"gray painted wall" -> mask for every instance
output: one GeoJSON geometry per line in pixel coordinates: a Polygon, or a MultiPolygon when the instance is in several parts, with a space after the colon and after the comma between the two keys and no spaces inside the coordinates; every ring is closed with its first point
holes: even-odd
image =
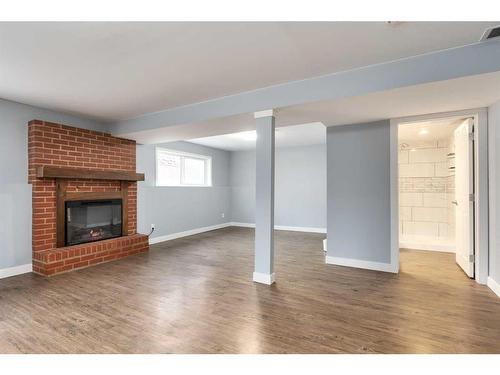
{"type": "MultiPolygon", "coordinates": [[[[213,187],[209,188],[201,187],[155,187],[155,145],[137,145],[137,171],[146,173],[146,180],[138,184],[138,232],[149,233],[151,224],[155,224],[156,228],[152,238],[233,221],[237,222],[254,223],[255,201],[255,151],[229,152],[184,142],[165,143],[157,146],[193,153],[212,156],[213,187]],[[225,218],[220,217],[225,212],[225,218]]],[[[321,145],[308,146],[276,149],[275,214],[275,225],[326,228],[326,145],[321,145]]]]}
{"type": "Polygon", "coordinates": [[[490,208],[489,212],[490,218],[489,239],[489,275],[496,283],[500,284],[500,100],[488,108],[488,124],[489,142],[490,162],[489,166],[490,196],[490,208]]]}
{"type": "MultiPolygon", "coordinates": [[[[276,149],[275,172],[275,225],[301,227],[326,228],[326,145],[314,145],[310,146],[290,147],[276,149]]],[[[255,201],[255,151],[231,152],[230,165],[230,175],[232,222],[254,223],[255,201]]]]}
{"type": "Polygon", "coordinates": [[[0,217],[0,269],[18,266],[31,263],[32,257],[31,230],[31,186],[27,182],[28,167],[27,134],[27,123],[33,119],[37,119],[61,123],[78,127],[96,130],[108,131],[106,124],[69,115],[0,99],[0,206],[2,210],[0,217]]]}
{"type": "Polygon", "coordinates": [[[219,224],[230,221],[229,156],[229,152],[184,142],[175,142],[156,145],[137,145],[137,171],[146,173],[146,181],[138,183],[138,231],[145,234],[149,233],[151,224],[155,224],[156,229],[151,238],[219,224]],[[155,146],[186,152],[210,156],[212,157],[212,187],[155,187],[155,146]],[[225,217],[221,218],[224,212],[225,217]]]}
{"type": "Polygon", "coordinates": [[[390,120],[373,123],[328,127],[327,132],[327,229],[328,233],[327,250],[328,256],[384,263],[391,263],[391,246],[390,167],[390,120]]]}
{"type": "MultiPolygon", "coordinates": [[[[255,223],[255,175],[256,171],[255,160],[255,151],[239,151],[230,153],[230,177],[231,195],[230,199],[231,203],[231,218],[233,222],[251,223],[255,223]]],[[[275,197],[279,197],[280,193],[278,192],[275,197]]]]}

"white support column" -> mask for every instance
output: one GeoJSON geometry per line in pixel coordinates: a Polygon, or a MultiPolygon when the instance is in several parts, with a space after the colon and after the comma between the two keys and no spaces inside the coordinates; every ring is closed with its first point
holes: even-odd
{"type": "Polygon", "coordinates": [[[269,285],[275,282],[274,265],[274,177],[275,153],[275,119],[273,110],[267,110],[265,111],[255,112],[257,137],[256,146],[256,200],[255,221],[256,225],[255,232],[255,266],[253,276],[253,281],[269,285]]]}

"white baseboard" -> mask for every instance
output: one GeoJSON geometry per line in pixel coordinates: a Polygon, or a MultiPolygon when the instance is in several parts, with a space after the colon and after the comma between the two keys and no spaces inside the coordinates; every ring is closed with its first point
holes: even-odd
{"type": "MultiPolygon", "coordinates": [[[[310,227],[303,227],[287,226],[275,225],[274,228],[275,230],[292,231],[302,232],[317,233],[326,233],[326,228],[310,227]]],[[[231,222],[231,226],[244,227],[255,228],[255,224],[253,223],[231,222]]]]}
{"type": "MultiPolygon", "coordinates": [[[[229,222],[225,223],[199,228],[194,229],[156,237],[149,237],[149,243],[150,245],[162,242],[184,237],[219,229],[231,226],[241,227],[245,227],[254,228],[256,224],[250,223],[229,222]]],[[[326,233],[326,228],[293,227],[285,226],[275,226],[275,229],[278,230],[297,231],[301,232],[322,233],[326,233]]]]}
{"type": "Polygon", "coordinates": [[[336,265],[350,267],[366,269],[380,271],[384,272],[397,273],[398,271],[398,267],[395,267],[393,264],[387,263],[376,262],[345,258],[329,256],[325,256],[325,263],[327,264],[336,265]]]}
{"type": "Polygon", "coordinates": [[[488,277],[487,281],[487,285],[499,298],[500,296],[500,284],[498,283],[490,277],[488,277]]]}
{"type": "Polygon", "coordinates": [[[255,282],[264,284],[269,285],[273,284],[275,281],[275,273],[269,274],[254,272],[253,275],[253,281],[255,282]]]}
{"type": "Polygon", "coordinates": [[[242,227],[255,228],[255,224],[253,223],[234,222],[230,222],[231,226],[242,227]]]}
{"type": "Polygon", "coordinates": [[[231,226],[231,223],[227,222],[229,223],[224,223],[211,226],[203,227],[181,232],[174,233],[172,234],[149,238],[149,244],[154,244],[175,239],[179,238],[193,235],[214,230],[223,228],[231,226]]]}
{"type": "Polygon", "coordinates": [[[444,252],[455,253],[455,249],[453,245],[439,244],[425,244],[416,242],[412,242],[400,241],[399,246],[399,248],[401,248],[413,250],[418,250],[433,251],[444,252]]]}
{"type": "Polygon", "coordinates": [[[32,272],[32,264],[30,263],[18,266],[1,269],[0,270],[0,279],[9,277],[26,273],[32,272]]]}
{"type": "Polygon", "coordinates": [[[275,230],[292,231],[302,232],[315,233],[326,233],[326,228],[310,227],[301,227],[285,226],[281,226],[275,225],[275,230]]]}

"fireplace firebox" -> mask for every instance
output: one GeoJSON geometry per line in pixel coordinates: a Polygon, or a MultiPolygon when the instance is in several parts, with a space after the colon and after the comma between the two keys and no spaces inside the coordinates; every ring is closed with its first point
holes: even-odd
{"type": "Polygon", "coordinates": [[[122,199],[110,199],[106,200],[89,200],[65,201],[65,246],[68,246],[118,237],[122,236],[122,199]]]}

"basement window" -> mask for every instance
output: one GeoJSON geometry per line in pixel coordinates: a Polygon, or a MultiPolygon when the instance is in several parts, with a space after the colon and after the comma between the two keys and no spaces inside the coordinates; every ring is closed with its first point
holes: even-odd
{"type": "Polygon", "coordinates": [[[174,186],[197,187],[212,186],[211,175],[211,157],[209,156],[187,153],[174,150],[170,150],[162,148],[156,148],[156,186],[174,186]]]}

